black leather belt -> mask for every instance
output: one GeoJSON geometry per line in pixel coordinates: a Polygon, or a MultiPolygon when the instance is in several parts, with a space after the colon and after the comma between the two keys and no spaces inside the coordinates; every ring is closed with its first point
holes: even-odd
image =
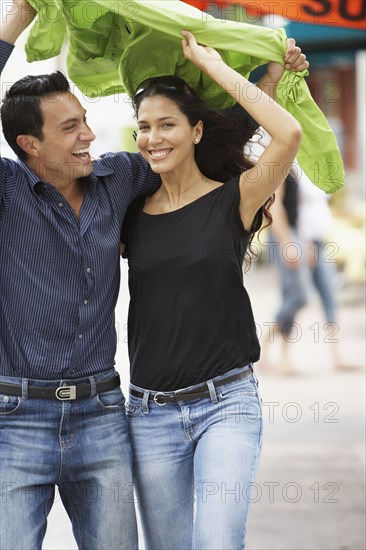
{"type": "MultiPolygon", "coordinates": [[[[180,401],[187,401],[210,397],[210,394],[206,382],[197,387],[194,392],[179,392],[179,390],[175,392],[149,392],[149,399],[155,402],[156,404],[161,405],[176,403],[180,401]]],[[[217,388],[231,382],[250,376],[253,372],[251,367],[247,370],[233,375],[214,383],[215,388],[217,388]]],[[[143,398],[144,393],[130,388],[130,394],[139,398],[143,398]]]]}
{"type": "MultiPolygon", "coordinates": [[[[57,387],[34,386],[30,385],[28,387],[28,398],[42,398],[64,400],[74,400],[83,397],[89,397],[91,394],[91,384],[89,382],[73,385],[64,385],[57,387]]],[[[120,385],[120,378],[118,374],[116,377],[96,382],[96,393],[100,393],[114,389],[120,385]]],[[[0,393],[5,395],[22,396],[22,386],[19,384],[9,384],[0,382],[0,393]]]]}

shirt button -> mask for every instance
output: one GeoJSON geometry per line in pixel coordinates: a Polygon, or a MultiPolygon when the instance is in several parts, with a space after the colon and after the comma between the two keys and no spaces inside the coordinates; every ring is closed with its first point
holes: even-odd
{"type": "Polygon", "coordinates": [[[86,298],[83,302],[85,305],[88,304],[88,300],[86,298]]]}
{"type": "Polygon", "coordinates": [[[63,207],[63,203],[61,202],[59,202],[58,205],[59,207],[63,207]]]}
{"type": "Polygon", "coordinates": [[[91,268],[89,267],[86,269],[87,273],[90,273],[91,272],[91,268]]]}
{"type": "Polygon", "coordinates": [[[83,334],[79,334],[78,336],[80,340],[81,339],[83,338],[83,334]]]}

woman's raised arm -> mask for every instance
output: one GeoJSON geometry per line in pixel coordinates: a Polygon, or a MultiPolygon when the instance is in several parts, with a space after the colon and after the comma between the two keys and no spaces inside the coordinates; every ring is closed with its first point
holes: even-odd
{"type": "Polygon", "coordinates": [[[245,228],[250,229],[255,215],[258,210],[266,201],[283,181],[288,174],[301,142],[302,131],[298,122],[263,91],[225,64],[218,52],[212,48],[198,45],[193,34],[188,31],[182,31],[184,38],[182,44],[184,55],[188,59],[204,72],[236,100],[268,133],[272,138],[270,144],[253,168],[242,174],[240,180],[241,202],[240,208],[242,220],[245,228]]]}

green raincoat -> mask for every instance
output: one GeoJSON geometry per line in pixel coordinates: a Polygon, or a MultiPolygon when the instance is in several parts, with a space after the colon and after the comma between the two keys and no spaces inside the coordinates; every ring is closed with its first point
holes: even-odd
{"type": "MultiPolygon", "coordinates": [[[[38,12],[38,17],[31,31],[26,47],[28,61],[42,60],[58,55],[65,39],[69,40],[67,63],[69,77],[86,96],[93,97],[127,92],[131,97],[141,82],[152,76],[174,74],[184,79],[204,97],[212,108],[220,109],[233,105],[233,99],[183,56],[181,44],[181,30],[186,29],[194,33],[198,42],[216,48],[226,63],[246,77],[257,67],[271,61],[283,62],[286,49],[286,35],[283,29],[276,30],[227,20],[216,19],[178,0],[28,0],[38,12]]],[[[294,73],[286,70],[278,86],[277,101],[294,116],[302,126],[303,136],[302,144],[298,154],[298,161],[310,179],[327,193],[331,193],[342,187],[344,180],[344,168],[335,137],[324,116],[313,100],[304,79],[308,71],[294,73]]]]}

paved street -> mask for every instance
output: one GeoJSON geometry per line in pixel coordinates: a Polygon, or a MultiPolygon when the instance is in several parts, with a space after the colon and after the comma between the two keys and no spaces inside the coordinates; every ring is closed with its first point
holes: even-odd
{"type": "MultiPolygon", "coordinates": [[[[257,480],[258,488],[258,500],[253,502],[248,527],[248,550],[288,550],[292,549],[317,550],[353,550],[365,548],[365,384],[364,358],[365,354],[364,335],[365,325],[364,294],[361,285],[353,285],[340,290],[338,333],[330,333],[333,328],[325,326],[320,306],[315,296],[311,295],[309,304],[296,319],[298,329],[290,346],[293,369],[296,374],[292,376],[279,376],[275,371],[267,373],[260,363],[258,370],[264,407],[265,431],[262,458],[257,480]],[[333,349],[336,345],[343,366],[361,367],[361,371],[335,372],[332,365],[333,349]]],[[[249,276],[257,322],[263,330],[262,338],[269,338],[268,325],[264,324],[277,301],[277,294],[271,291],[272,269],[266,269],[262,274],[258,270],[249,276]],[[260,280],[261,288],[268,288],[267,292],[257,293],[256,272],[260,280]]],[[[272,354],[280,367],[280,342],[273,336],[272,354]]]]}
{"type": "MultiPolygon", "coordinates": [[[[257,369],[264,405],[265,433],[261,464],[251,498],[252,502],[248,525],[247,550],[364,550],[365,545],[365,376],[364,365],[365,347],[364,343],[365,323],[364,296],[361,285],[355,284],[340,290],[339,330],[336,335],[325,329],[320,307],[315,296],[298,317],[298,339],[291,344],[291,356],[296,374],[287,376],[265,371],[261,364],[257,369]],[[334,372],[332,368],[332,340],[337,340],[342,363],[360,367],[360,371],[346,372],[334,372]]],[[[272,268],[254,267],[246,277],[258,326],[262,331],[262,341],[268,337],[269,324],[277,301],[276,284],[272,268]]],[[[44,550],[72,550],[76,548],[67,519],[59,500],[51,512],[44,550]]],[[[123,379],[123,387],[127,387],[127,361],[124,323],[120,322],[118,362],[123,379]]],[[[123,288],[118,311],[118,320],[125,319],[127,302],[125,265],[122,283],[123,288]]],[[[274,360],[280,358],[280,342],[275,339],[271,347],[274,360]]]]}

